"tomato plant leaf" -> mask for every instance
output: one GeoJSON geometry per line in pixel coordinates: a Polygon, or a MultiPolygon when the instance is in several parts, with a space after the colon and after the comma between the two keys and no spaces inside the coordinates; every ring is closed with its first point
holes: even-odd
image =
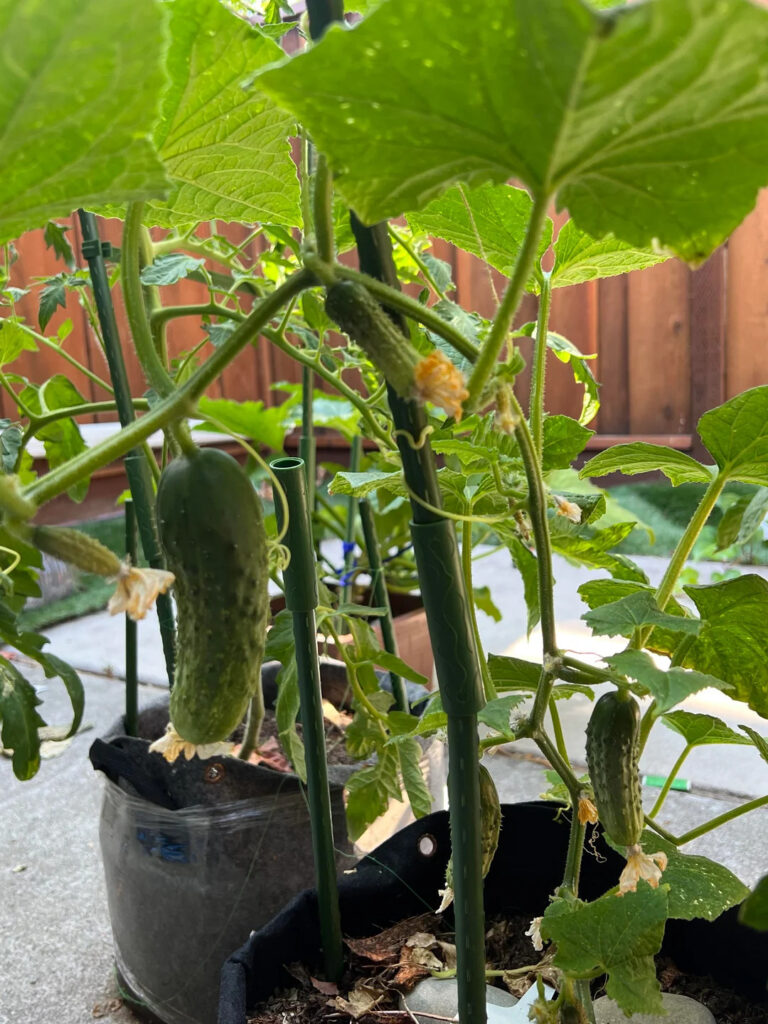
{"type": "Polygon", "coordinates": [[[56,256],[64,262],[70,271],[75,270],[75,261],[72,248],[66,234],[70,229],[70,225],[61,225],[53,221],[49,221],[45,226],[43,235],[46,246],[53,249],[56,256]]]}
{"type": "Polygon", "coordinates": [[[425,781],[421,763],[423,752],[419,741],[415,738],[405,737],[396,744],[397,753],[399,758],[403,784],[410,803],[411,809],[415,818],[420,818],[430,813],[432,805],[432,798],[425,781]]]}
{"type": "Polygon", "coordinates": [[[587,462],[580,471],[579,476],[594,478],[617,472],[629,475],[659,471],[665,474],[673,485],[691,482],[709,483],[712,478],[710,470],[685,453],[665,446],[643,442],[634,442],[613,446],[600,453],[587,462]]]}
{"type": "Polygon", "coordinates": [[[163,60],[166,44],[161,6],[151,0],[61,0],[41,7],[35,0],[0,0],[0,35],[4,41],[0,62],[0,241],[11,239],[54,218],[69,215],[74,209],[162,196],[167,192],[167,179],[150,139],[164,82],[163,60]]]}
{"type": "Polygon", "coordinates": [[[169,253],[157,257],[152,264],[142,269],[140,277],[143,284],[160,286],[174,284],[183,279],[196,270],[205,265],[205,260],[201,258],[196,258],[184,253],[169,253]]]}
{"type": "Polygon", "coordinates": [[[0,367],[13,363],[23,350],[36,352],[38,348],[36,343],[30,333],[26,330],[15,320],[11,318],[0,320],[0,367]]]}
{"type": "Polygon", "coordinates": [[[693,262],[702,260],[742,221],[765,182],[768,159],[768,82],[762,74],[768,45],[768,12],[744,0],[658,0],[597,11],[576,0],[510,0],[501,13],[496,0],[459,0],[448,7],[414,0],[389,0],[352,31],[332,27],[318,45],[263,75],[263,87],[296,115],[330,159],[340,191],[367,223],[422,208],[456,181],[472,186],[516,178],[542,199],[555,195],[581,228],[597,238],[611,232],[634,247],[667,249],[693,262]],[[547,96],[546,102],[531,104],[531,95],[547,96]]]}
{"type": "Polygon", "coordinates": [[[163,102],[154,140],[173,184],[167,203],[152,203],[144,218],[150,223],[171,226],[211,219],[226,221],[269,222],[290,227],[301,223],[298,180],[288,140],[294,125],[257,87],[246,81],[255,70],[282,58],[280,47],[222,5],[204,0],[175,0],[170,6],[171,45],[166,59],[171,81],[163,102]]]}
{"type": "Polygon", "coordinates": [[[8,659],[0,657],[0,717],[2,744],[5,748],[13,751],[12,764],[15,776],[20,780],[30,779],[36,774],[40,763],[40,742],[37,729],[46,724],[36,709],[41,703],[32,686],[8,659]]]}
{"type": "Polygon", "coordinates": [[[41,291],[39,299],[38,320],[41,331],[44,331],[57,308],[66,306],[67,296],[67,276],[60,274],[46,282],[41,291]]]}

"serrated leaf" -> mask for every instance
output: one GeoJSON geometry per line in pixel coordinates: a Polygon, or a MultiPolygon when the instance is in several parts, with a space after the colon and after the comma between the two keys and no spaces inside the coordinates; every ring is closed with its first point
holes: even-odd
{"type": "Polygon", "coordinates": [[[555,259],[551,276],[552,287],[564,287],[644,269],[666,260],[668,256],[649,249],[638,249],[609,234],[597,239],[580,229],[574,222],[569,220],[560,231],[554,245],[555,259]]]}
{"type": "Polygon", "coordinates": [[[640,883],[636,892],[628,892],[619,897],[611,893],[589,904],[578,900],[571,902],[556,898],[545,911],[541,927],[541,936],[557,943],[554,965],[577,976],[585,976],[598,969],[607,972],[606,992],[628,1014],[662,1012],[660,989],[656,976],[654,957],[661,947],[668,910],[667,894],[664,887],[653,889],[645,883],[640,883]]]}
{"type": "Polygon", "coordinates": [[[386,811],[390,799],[402,800],[399,776],[400,759],[397,752],[398,744],[383,748],[376,764],[363,768],[350,777],[346,785],[347,797],[346,813],[349,836],[352,841],[356,841],[370,824],[386,811]]]}
{"type": "Polygon", "coordinates": [[[697,429],[702,441],[715,460],[722,475],[731,480],[737,480],[762,486],[768,484],[768,386],[761,386],[746,391],[704,414],[698,422],[697,429]]]}
{"type": "Polygon", "coordinates": [[[716,543],[718,552],[724,550],[735,543],[741,529],[743,517],[750,500],[748,496],[744,495],[739,498],[725,510],[717,526],[716,543]]]}
{"type": "MultiPolygon", "coordinates": [[[[592,609],[618,601],[631,594],[642,591],[654,596],[655,590],[650,585],[622,579],[593,579],[579,586],[578,592],[587,605],[592,609]]],[[[668,631],[656,625],[646,646],[655,653],[670,654],[674,651],[680,639],[676,631],[668,631]]],[[[673,596],[667,603],[665,613],[684,617],[686,612],[673,596]]]]}
{"type": "Polygon", "coordinates": [[[478,721],[500,734],[512,740],[516,739],[510,723],[510,717],[515,708],[525,700],[526,696],[514,695],[508,695],[490,700],[478,714],[478,721]]]}
{"type": "MultiPolygon", "coordinates": [[[[284,411],[280,406],[266,407],[262,401],[252,401],[238,402],[227,399],[211,399],[204,396],[197,405],[204,420],[209,416],[218,421],[236,433],[268,447],[275,451],[282,451],[287,428],[284,411]]],[[[217,429],[216,422],[201,425],[206,429],[217,429]]]]}
{"type": "Polygon", "coordinates": [[[147,222],[168,227],[212,219],[225,221],[268,222],[290,227],[300,224],[299,189],[295,165],[291,158],[288,136],[293,134],[293,122],[247,79],[258,69],[283,57],[280,47],[220,4],[204,0],[175,0],[170,6],[171,43],[166,61],[171,81],[163,102],[154,140],[173,185],[166,203],[152,203],[144,215],[147,222]]]}
{"type": "Polygon", "coordinates": [[[416,738],[406,738],[397,744],[397,752],[399,757],[403,783],[414,817],[419,818],[431,813],[432,799],[424,778],[421,766],[422,750],[421,746],[416,738]]]}
{"type": "Polygon", "coordinates": [[[72,248],[66,234],[70,229],[70,225],[61,225],[53,221],[49,221],[44,228],[44,241],[47,247],[53,249],[56,257],[62,260],[67,266],[70,271],[75,270],[75,262],[72,248]]]}
{"type": "Polygon", "coordinates": [[[523,583],[523,591],[527,609],[527,631],[529,635],[540,620],[540,602],[538,584],[538,568],[536,555],[527,548],[518,537],[506,532],[501,536],[509,551],[516,568],[520,572],[523,583]]]}
{"type": "Polygon", "coordinates": [[[736,542],[740,544],[746,543],[761,526],[768,511],[768,487],[760,487],[751,498],[743,514],[736,542]]]}
{"type": "MultiPolygon", "coordinates": [[[[490,654],[487,659],[489,671],[495,686],[501,690],[515,690],[536,691],[543,668],[540,664],[509,656],[490,654]]],[[[553,690],[553,698],[558,699],[568,699],[576,694],[585,696],[590,700],[594,700],[594,692],[591,687],[580,684],[557,684],[553,690]]]]}
{"type": "Polygon", "coordinates": [[[566,415],[549,415],[544,418],[543,428],[542,467],[544,472],[568,467],[583,450],[588,440],[595,433],[566,415]]]}
{"type": "Polygon", "coordinates": [[[168,253],[155,258],[152,264],[143,268],[140,276],[142,284],[152,286],[172,285],[185,278],[191,273],[205,265],[205,259],[197,258],[184,253],[168,253]]]}
{"type": "Polygon", "coordinates": [[[768,764],[768,738],[762,736],[749,726],[743,724],[738,727],[745,732],[755,746],[763,760],[768,764]]]}
{"type": "Polygon", "coordinates": [[[633,529],[635,523],[617,523],[600,530],[592,526],[580,524],[572,524],[564,516],[555,516],[550,521],[551,540],[553,549],[576,564],[581,564],[597,568],[605,568],[616,578],[646,583],[647,579],[645,572],[627,557],[610,550],[621,542],[633,529]]]}
{"type": "Polygon", "coordinates": [[[23,434],[20,428],[9,420],[2,418],[0,422],[0,466],[3,473],[10,473],[14,471],[18,455],[22,445],[23,434]]]}
{"type": "Polygon", "coordinates": [[[652,593],[644,589],[639,589],[609,604],[602,604],[582,616],[594,633],[607,636],[630,636],[635,629],[644,626],[660,626],[675,632],[697,635],[702,625],[698,619],[676,616],[660,610],[652,593]]]}
{"type": "Polygon", "coordinates": [[[657,667],[646,652],[638,650],[627,650],[606,658],[607,663],[619,672],[637,681],[654,699],[659,713],[667,712],[692,694],[709,687],[715,688],[728,693],[731,689],[729,685],[721,680],[706,674],[677,667],[673,667],[665,670],[657,667]]]}
{"type": "MultiPolygon", "coordinates": [[[[504,184],[498,185],[486,184],[476,188],[469,189],[461,185],[452,188],[417,212],[410,213],[407,219],[412,230],[445,240],[489,264],[507,276],[512,272],[525,235],[525,230],[531,214],[532,200],[524,190],[504,184]]],[[[552,223],[548,219],[539,246],[539,255],[543,254],[551,243],[552,223]]]]}
{"type": "Polygon", "coordinates": [[[580,477],[598,477],[617,472],[630,475],[660,471],[668,477],[673,485],[693,482],[710,483],[712,478],[710,471],[686,453],[660,445],[643,442],[634,442],[612,446],[589,460],[580,471],[580,477]]]}
{"type": "Polygon", "coordinates": [[[731,729],[722,721],[709,715],[700,714],[679,710],[663,715],[662,720],[668,727],[682,735],[688,745],[692,747],[711,744],[727,744],[750,745],[750,740],[731,729]]]}
{"type": "Polygon", "coordinates": [[[596,416],[600,406],[599,395],[600,384],[596,380],[589,366],[588,361],[596,357],[596,354],[584,354],[568,339],[558,333],[549,331],[547,335],[547,346],[561,362],[570,363],[575,382],[582,385],[584,389],[584,395],[579,423],[583,425],[587,424],[596,416]]]}
{"type": "Polygon", "coordinates": [[[768,583],[759,576],[749,574],[706,586],[689,586],[684,588],[695,604],[703,623],[701,631],[686,655],[683,664],[718,677],[732,685],[734,699],[743,701],[764,717],[768,717],[768,663],[764,655],[768,645],[768,583]]]}
{"type": "Polygon", "coordinates": [[[40,763],[40,745],[38,729],[46,725],[36,709],[41,703],[32,686],[8,659],[0,657],[0,717],[2,746],[13,751],[12,764],[15,776],[20,780],[28,780],[36,774],[40,763]]]}
{"type": "Polygon", "coordinates": [[[739,922],[758,931],[768,931],[768,874],[759,880],[754,889],[744,901],[739,912],[739,922]]]}
{"type": "Polygon", "coordinates": [[[32,336],[15,321],[10,319],[0,320],[0,368],[15,361],[22,351],[38,351],[37,346],[32,336]]]}
{"type": "Polygon", "coordinates": [[[59,275],[46,282],[40,293],[38,313],[38,321],[41,331],[44,331],[57,308],[65,308],[67,299],[66,286],[66,276],[59,275]]]}
{"type": "Polygon", "coordinates": [[[166,42],[161,7],[151,0],[61,0],[43,7],[34,0],[1,0],[0,5],[0,34],[4,41],[0,67],[0,242],[77,209],[163,196],[168,182],[150,139],[165,79],[163,63],[166,42]]]}
{"type": "Polygon", "coordinates": [[[581,228],[598,238],[610,231],[634,246],[663,248],[691,261],[701,261],[731,232],[752,207],[768,166],[768,83],[762,74],[768,42],[768,12],[744,0],[659,0],[596,12],[577,0],[514,0],[500,13],[496,0],[459,0],[448,7],[411,0],[389,0],[352,31],[331,28],[319,44],[263,76],[263,87],[295,114],[332,163],[340,191],[367,224],[421,208],[456,181],[473,185],[519,179],[538,197],[556,196],[581,228]],[[546,103],[531,103],[531,96],[547,96],[546,103]],[[418,146],[403,145],[403,139],[418,139],[418,146]]]}

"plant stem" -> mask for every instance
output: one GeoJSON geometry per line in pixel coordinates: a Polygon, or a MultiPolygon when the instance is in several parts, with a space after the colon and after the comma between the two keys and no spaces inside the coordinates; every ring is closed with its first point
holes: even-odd
{"type": "MultiPolygon", "coordinates": [[[[113,412],[117,410],[117,402],[113,401],[95,402],[84,403],[80,405],[57,409],[42,416],[35,416],[25,431],[22,440],[22,447],[44,427],[61,419],[104,412],[113,412]]],[[[146,409],[150,407],[147,399],[132,399],[133,409],[146,409]]]]}
{"type": "Polygon", "coordinates": [[[318,256],[324,263],[332,264],[334,257],[333,208],[333,181],[326,159],[323,154],[318,154],[316,162],[313,197],[313,213],[315,237],[318,256]]]}
{"type": "MultiPolygon", "coordinates": [[[[346,517],[343,553],[343,564],[345,580],[342,589],[342,603],[350,603],[352,594],[352,585],[347,576],[352,570],[354,558],[357,499],[352,495],[348,495],[346,505],[346,517]]],[[[354,473],[358,472],[362,450],[362,439],[359,435],[355,435],[350,449],[349,472],[354,473]]]]}
{"type": "Polygon", "coordinates": [[[140,276],[140,256],[142,245],[142,217],[144,204],[139,202],[128,203],[123,233],[121,263],[121,280],[127,317],[136,352],[149,385],[163,398],[168,397],[173,391],[174,385],[156,350],[147,316],[140,276]]]}
{"type": "Polygon", "coordinates": [[[261,729],[263,723],[265,710],[263,691],[259,684],[249,704],[243,740],[238,754],[238,758],[245,761],[249,760],[251,755],[258,746],[261,729]]]}
{"type": "Polygon", "coordinates": [[[550,699],[549,704],[549,710],[555,741],[558,751],[564,760],[568,761],[568,754],[563,732],[562,725],[554,694],[550,699]]]}
{"type": "Polygon", "coordinates": [[[544,399],[547,355],[547,335],[552,291],[550,273],[543,273],[542,278],[534,350],[529,412],[533,445],[539,462],[541,462],[543,446],[544,399]]]}
{"type": "Polygon", "coordinates": [[[466,412],[474,411],[480,403],[482,394],[493,372],[497,360],[507,337],[534,265],[540,238],[546,220],[550,197],[549,193],[541,193],[535,196],[531,215],[511,279],[497,311],[489,334],[479,354],[472,374],[468,383],[469,396],[464,405],[466,412]]]}
{"type": "MultiPolygon", "coordinates": [[[[490,673],[481,642],[473,594],[472,577],[472,523],[466,520],[462,525],[461,558],[465,589],[468,601],[468,610],[470,617],[472,630],[477,650],[486,702],[495,699],[498,695],[490,673]]],[[[467,507],[466,511],[471,514],[471,508],[467,507]]]]}
{"type": "Polygon", "coordinates": [[[654,818],[660,811],[672,785],[692,748],[691,744],[687,744],[684,748],[667,777],[658,797],[652,809],[649,813],[649,817],[654,818]]]}
{"type": "Polygon", "coordinates": [[[28,328],[24,329],[39,343],[47,347],[58,354],[62,358],[100,388],[110,394],[114,393],[110,384],[64,349],[64,344],[58,344],[45,336],[28,328]]]}
{"type": "MultiPolygon", "coordinates": [[[[662,611],[671,597],[680,574],[727,481],[725,474],[718,474],[708,486],[693,516],[677,544],[665,573],[655,593],[656,603],[662,611]]],[[[640,648],[645,647],[653,630],[652,626],[636,631],[631,647],[640,648]]]]}
{"type": "Polygon", "coordinates": [[[273,292],[258,303],[247,318],[185,383],[145,415],[127,426],[118,434],[72,459],[24,489],[24,497],[39,506],[64,491],[84,477],[120,457],[156,430],[163,428],[172,420],[192,412],[198,398],[245,346],[256,338],[270,321],[290,299],[314,284],[314,276],[306,270],[299,270],[273,292]]]}
{"type": "Polygon", "coordinates": [[[578,813],[578,803],[576,802],[572,809],[567,856],[562,885],[571,891],[575,897],[578,892],[586,828],[579,820],[578,813]]]}
{"type": "Polygon", "coordinates": [[[414,320],[444,339],[460,354],[471,362],[476,362],[479,352],[475,345],[460,332],[451,326],[429,307],[424,306],[414,299],[366,274],[337,263],[332,268],[338,278],[356,281],[362,284],[384,305],[414,320]]]}
{"type": "Polygon", "coordinates": [[[581,785],[569,765],[567,760],[561,756],[557,749],[543,730],[539,729],[532,737],[541,751],[557,773],[559,774],[569,791],[575,808],[577,808],[581,785]]]}
{"type": "Polygon", "coordinates": [[[152,326],[156,324],[164,324],[169,320],[180,317],[213,315],[242,322],[247,318],[245,314],[214,302],[185,306],[168,306],[158,308],[152,311],[150,318],[152,326]]]}
{"type": "Polygon", "coordinates": [[[669,832],[657,824],[650,815],[645,815],[645,823],[660,835],[677,846],[683,845],[699,837],[744,814],[768,804],[768,795],[747,802],[730,810],[691,830],[678,837],[669,832]]]}
{"type": "MultiPolygon", "coordinates": [[[[128,736],[138,736],[138,668],[137,623],[126,613],[125,618],[125,660],[126,664],[125,695],[125,731],[128,736]]],[[[136,518],[133,499],[125,501],[125,541],[126,555],[134,566],[137,562],[138,550],[138,540],[136,518]]]]}

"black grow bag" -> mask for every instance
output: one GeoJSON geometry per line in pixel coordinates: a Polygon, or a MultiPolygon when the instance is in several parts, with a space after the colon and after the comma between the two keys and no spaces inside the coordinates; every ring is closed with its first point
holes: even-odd
{"type": "MultiPolygon", "coordinates": [[[[405,828],[376,849],[358,865],[355,873],[339,879],[339,893],[343,934],[353,937],[365,936],[439,904],[438,889],[444,885],[445,870],[450,851],[448,812],[437,812],[405,828]]],[[[568,825],[564,819],[556,820],[556,810],[551,803],[526,803],[502,806],[503,822],[498,850],[485,883],[486,912],[539,916],[562,878],[568,840],[568,825]]],[[[311,969],[321,967],[320,940],[315,890],[308,890],[298,895],[278,916],[257,932],[227,960],[222,971],[218,1024],[246,1024],[248,1012],[276,990],[296,984],[283,965],[300,962],[311,969]]],[[[736,907],[714,921],[669,921],[662,949],[686,972],[711,976],[722,985],[733,989],[755,1002],[765,1002],[768,1021],[768,937],[738,924],[736,907]]],[[[625,862],[601,840],[595,842],[595,856],[585,852],[579,892],[587,900],[595,899],[615,883],[625,862]]]]}

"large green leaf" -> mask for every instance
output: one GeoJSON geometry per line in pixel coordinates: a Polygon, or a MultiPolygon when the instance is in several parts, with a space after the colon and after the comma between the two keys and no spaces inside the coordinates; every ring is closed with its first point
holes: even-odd
{"type": "Polygon", "coordinates": [[[768,874],[760,879],[754,889],[745,900],[739,912],[739,918],[740,922],[758,931],[768,931],[768,874]]]}
{"type": "Polygon", "coordinates": [[[162,65],[166,45],[161,6],[152,0],[59,0],[44,5],[35,0],[0,0],[0,164],[0,241],[11,239],[28,229],[42,226],[52,217],[70,214],[76,208],[163,196],[167,190],[167,180],[150,139],[158,111],[158,101],[165,80],[162,65]]]}
{"type": "Polygon", "coordinates": [[[8,659],[0,657],[0,718],[2,746],[13,751],[12,762],[14,773],[19,780],[26,780],[34,776],[38,769],[40,761],[38,728],[46,725],[36,709],[41,703],[32,686],[8,659]]]}
{"type": "Polygon", "coordinates": [[[695,713],[680,710],[664,714],[662,720],[668,727],[682,735],[688,745],[692,747],[714,744],[725,744],[750,745],[750,740],[731,729],[721,720],[709,715],[695,713]]]}
{"type": "Polygon", "coordinates": [[[756,575],[748,574],[741,577],[705,586],[691,586],[684,588],[694,602],[704,623],[700,633],[685,657],[683,665],[711,674],[732,684],[734,698],[743,701],[764,717],[768,717],[768,664],[765,653],[768,648],[768,582],[756,575]]]}
{"type": "Polygon", "coordinates": [[[227,221],[268,222],[290,226],[301,223],[298,182],[288,140],[294,125],[258,88],[244,82],[254,71],[281,58],[283,52],[277,44],[228,11],[222,4],[208,0],[171,0],[170,7],[171,43],[167,61],[172,83],[165,96],[154,140],[174,185],[166,203],[152,203],[145,215],[149,223],[170,226],[212,219],[227,221]]]}
{"type": "MultiPolygon", "coordinates": [[[[462,185],[452,188],[418,212],[409,214],[408,221],[412,230],[443,239],[488,263],[507,276],[512,272],[524,239],[526,227],[531,215],[532,200],[526,191],[504,184],[498,185],[486,184],[471,190],[462,185]]],[[[539,246],[539,253],[546,251],[552,239],[552,223],[548,219],[539,246]]]]}
{"type": "Polygon", "coordinates": [[[609,234],[599,240],[579,229],[573,221],[568,221],[559,232],[554,246],[555,260],[551,276],[552,287],[562,287],[622,274],[652,266],[669,258],[650,249],[638,249],[609,234]]]}
{"type": "Polygon", "coordinates": [[[664,247],[692,261],[704,259],[743,219],[768,175],[768,82],[763,73],[768,53],[768,13],[745,0],[658,0],[597,12],[577,0],[510,0],[501,10],[497,0],[455,0],[449,5],[410,0],[388,0],[354,30],[331,29],[318,46],[263,76],[263,87],[296,114],[332,162],[341,192],[367,223],[421,208],[455,181],[474,185],[516,177],[542,198],[556,194],[580,227],[598,238],[610,231],[635,247],[664,247]]]}
{"type": "Polygon", "coordinates": [[[698,634],[702,622],[693,618],[686,618],[659,610],[652,592],[645,589],[638,589],[633,592],[611,603],[602,604],[586,613],[582,616],[594,633],[609,636],[630,636],[635,629],[646,626],[660,626],[673,631],[688,634],[698,634]]]}
{"type": "Polygon", "coordinates": [[[366,497],[381,488],[390,493],[407,496],[407,489],[400,473],[388,473],[376,470],[361,472],[355,472],[343,471],[336,474],[329,488],[329,493],[362,497],[366,497]]]}
{"type": "MultiPolygon", "coordinates": [[[[77,424],[73,418],[62,418],[46,425],[35,433],[37,438],[43,442],[46,456],[51,470],[56,468],[87,449],[77,424]]],[[[20,397],[33,412],[41,414],[84,404],[85,400],[68,378],[62,374],[56,374],[38,388],[34,385],[28,384],[20,393],[20,397]]],[[[90,477],[86,476],[70,487],[67,492],[70,498],[75,501],[83,501],[89,488],[90,477]]]]}
{"type": "Polygon", "coordinates": [[[558,414],[545,416],[543,427],[542,465],[544,472],[568,467],[571,463],[584,449],[587,442],[594,432],[570,417],[558,414]]]}
{"type": "Polygon", "coordinates": [[[421,766],[422,750],[421,746],[417,739],[408,737],[399,741],[396,745],[400,763],[403,785],[409,800],[414,817],[418,818],[430,813],[432,802],[431,795],[425,781],[421,766]]]}
{"type": "Polygon", "coordinates": [[[37,351],[38,347],[32,335],[15,320],[11,318],[0,319],[0,368],[16,360],[22,351],[37,351]]]}
{"type": "MultiPolygon", "coordinates": [[[[616,602],[629,595],[641,591],[646,593],[652,597],[655,591],[650,585],[622,579],[592,579],[581,585],[578,589],[580,595],[589,608],[594,609],[610,603],[616,602]]],[[[668,631],[657,625],[654,629],[646,646],[656,653],[671,654],[681,640],[676,631],[668,631]]],[[[680,616],[687,614],[674,597],[669,600],[664,613],[680,616]]]]}
{"type": "Polygon", "coordinates": [[[706,688],[711,687],[728,692],[730,688],[728,684],[712,676],[692,670],[674,667],[665,670],[657,667],[653,662],[649,654],[643,651],[630,649],[606,658],[607,663],[621,673],[636,680],[644,690],[654,698],[659,713],[666,712],[680,703],[692,694],[706,688]]]}
{"type": "MultiPolygon", "coordinates": [[[[536,690],[543,669],[540,664],[509,656],[490,654],[488,658],[488,668],[495,686],[501,690],[536,690]]],[[[554,699],[568,699],[576,694],[585,696],[590,700],[594,700],[594,692],[591,687],[581,684],[558,684],[554,687],[553,694],[554,699]]]]}
{"type": "Polygon", "coordinates": [[[647,583],[647,576],[629,557],[609,550],[621,542],[632,530],[634,523],[616,523],[599,530],[589,525],[573,524],[563,516],[555,516],[550,521],[551,540],[553,549],[574,563],[599,568],[607,568],[615,578],[647,583]]]}
{"type": "Polygon", "coordinates": [[[746,391],[704,414],[699,421],[697,427],[701,439],[714,458],[722,474],[729,479],[762,485],[768,484],[768,386],[759,386],[746,391]]]}
{"type": "Polygon", "coordinates": [[[640,883],[636,892],[628,892],[620,897],[610,893],[591,903],[555,899],[546,910],[541,927],[541,936],[558,944],[554,963],[568,973],[584,976],[599,968],[608,974],[606,991],[627,1014],[661,1012],[662,1006],[653,957],[661,946],[668,911],[666,890],[663,886],[652,890],[646,883],[640,883]]]}
{"type": "Polygon", "coordinates": [[[687,454],[665,446],[642,442],[614,445],[597,455],[584,465],[579,474],[582,478],[589,477],[598,477],[617,472],[630,475],[660,471],[666,475],[674,485],[690,482],[698,482],[709,483],[712,478],[710,471],[687,454]]]}

